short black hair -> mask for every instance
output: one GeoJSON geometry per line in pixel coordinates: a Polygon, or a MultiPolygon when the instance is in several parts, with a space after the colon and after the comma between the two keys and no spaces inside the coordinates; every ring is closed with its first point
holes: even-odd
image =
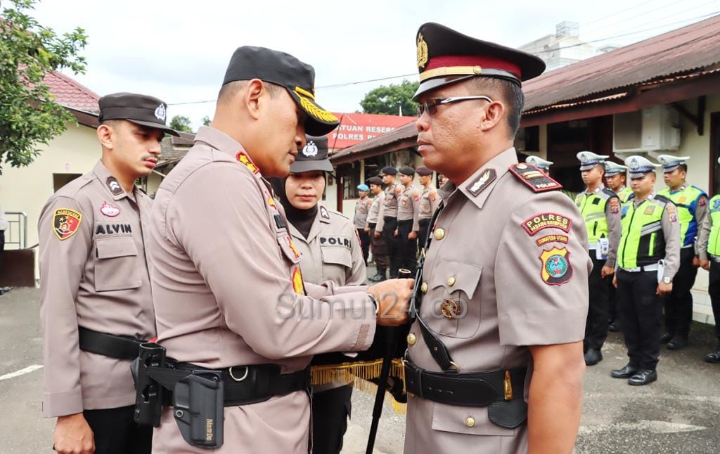
{"type": "MultiPolygon", "coordinates": [[[[227,102],[232,98],[242,89],[247,86],[248,80],[238,80],[236,81],[230,82],[222,86],[218,95],[218,102],[227,102]]],[[[285,88],[275,84],[263,81],[264,84],[271,98],[275,98],[285,88]]]]}
{"type": "Polygon", "coordinates": [[[485,95],[489,92],[494,96],[499,98],[507,106],[506,116],[510,137],[514,138],[520,126],[521,117],[524,106],[524,95],[520,86],[516,83],[505,79],[484,77],[475,77],[470,80],[470,86],[475,95],[485,95]]]}
{"type": "Polygon", "coordinates": [[[683,163],[678,165],[678,169],[685,171],[686,174],[688,170],[687,164],[683,163]]]}

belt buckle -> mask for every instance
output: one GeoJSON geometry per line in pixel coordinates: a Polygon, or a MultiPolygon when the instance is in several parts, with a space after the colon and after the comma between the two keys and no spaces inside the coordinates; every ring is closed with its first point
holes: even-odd
{"type": "Polygon", "coordinates": [[[241,366],[245,368],[245,370],[244,374],[241,378],[237,378],[234,374],[233,370],[233,366],[229,368],[228,372],[231,378],[236,382],[241,382],[245,380],[248,377],[249,373],[249,366],[241,366]]]}

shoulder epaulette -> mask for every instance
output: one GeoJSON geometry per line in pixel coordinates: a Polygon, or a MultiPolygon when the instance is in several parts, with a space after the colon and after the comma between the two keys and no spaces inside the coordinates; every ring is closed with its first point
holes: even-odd
{"type": "Polygon", "coordinates": [[[73,180],[58,190],[55,195],[59,197],[65,197],[69,198],[74,199],[81,190],[86,186],[96,179],[86,174],[80,177],[73,180]]]}
{"type": "Polygon", "coordinates": [[[541,171],[540,169],[533,165],[524,163],[520,163],[509,166],[509,171],[536,193],[554,190],[562,189],[562,185],[541,171]]]}
{"type": "Polygon", "coordinates": [[[342,213],[337,211],[326,209],[327,212],[331,215],[335,215],[349,220],[350,218],[342,213]]]}
{"type": "Polygon", "coordinates": [[[608,196],[608,198],[619,198],[618,194],[608,188],[603,188],[603,189],[601,192],[608,196]]]}
{"type": "Polygon", "coordinates": [[[669,198],[665,196],[656,194],[653,199],[658,202],[660,202],[659,204],[664,207],[666,205],[669,203],[672,203],[672,200],[669,198]]]}

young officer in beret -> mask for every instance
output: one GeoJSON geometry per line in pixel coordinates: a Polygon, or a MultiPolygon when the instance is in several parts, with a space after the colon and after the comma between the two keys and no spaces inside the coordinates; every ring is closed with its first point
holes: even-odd
{"type": "MultiPolygon", "coordinates": [[[[282,207],[276,203],[265,177],[285,177],[306,143],[305,133],[322,137],[337,127],[338,120],[314,101],[314,69],[289,54],[260,47],[245,46],[237,49],[229,62],[211,126],[200,128],[195,138],[195,145],[160,184],[152,211],[149,246],[152,263],[153,294],[159,341],[174,367],[193,375],[211,373],[224,382],[223,425],[189,429],[186,411],[165,407],[153,440],[153,454],[204,453],[211,447],[216,454],[305,453],[310,445],[311,413],[309,387],[309,364],[314,354],[363,351],[371,345],[377,324],[397,325],[404,323],[413,280],[390,280],[371,287],[340,287],[329,281],[320,286],[304,282],[300,264],[301,258],[282,207]],[[223,430],[223,443],[216,431],[223,430]],[[196,440],[192,433],[206,435],[196,440]]],[[[213,401],[198,403],[210,414],[215,407],[213,401]]],[[[179,396],[168,389],[174,400],[179,396]]]]}
{"type": "Polygon", "coordinates": [[[387,248],[383,235],[375,235],[377,225],[382,205],[385,199],[382,187],[382,179],[378,177],[370,177],[367,182],[373,197],[372,202],[367,219],[365,229],[371,240],[371,249],[377,270],[376,274],[368,279],[371,282],[379,282],[386,279],[386,273],[390,263],[387,248]]]}
{"type": "Polygon", "coordinates": [[[129,363],[137,356],[139,342],[155,336],[155,323],[149,274],[151,267],[145,250],[151,201],[135,184],[136,179],[148,176],[157,163],[161,150],[160,143],[165,133],[178,135],[166,125],[166,104],[157,98],[132,93],[115,93],[99,99],[100,114],[97,134],[102,150],[102,157],[93,170],[58,190],[43,208],[39,222],[41,291],[41,328],[43,335],[44,368],[42,413],[46,417],[58,417],[54,434],[54,449],[60,453],[134,454],[151,453],[152,427],[136,425],[133,419],[135,394],[129,363]]]}
{"type": "Polygon", "coordinates": [[[477,452],[500,454],[535,452],[571,454],[577,436],[582,408],[582,382],[585,368],[582,343],[588,304],[588,273],[591,266],[587,251],[587,235],[579,212],[571,200],[557,190],[562,186],[530,164],[518,163],[513,143],[523,106],[521,82],[540,75],[545,67],[542,60],[529,54],[466,36],[436,23],[422,24],[416,37],[420,86],[414,97],[418,104],[418,150],[425,166],[450,177],[439,191],[442,201],[429,235],[431,240],[417,281],[416,320],[409,335],[406,368],[408,404],[405,454],[477,452]]]}

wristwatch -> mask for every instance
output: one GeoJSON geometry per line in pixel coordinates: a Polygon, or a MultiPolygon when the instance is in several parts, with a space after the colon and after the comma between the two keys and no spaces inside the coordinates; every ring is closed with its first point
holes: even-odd
{"type": "Polygon", "coordinates": [[[670,284],[672,283],[672,279],[669,277],[663,277],[662,281],[664,281],[662,282],[666,284],[670,284]]]}

